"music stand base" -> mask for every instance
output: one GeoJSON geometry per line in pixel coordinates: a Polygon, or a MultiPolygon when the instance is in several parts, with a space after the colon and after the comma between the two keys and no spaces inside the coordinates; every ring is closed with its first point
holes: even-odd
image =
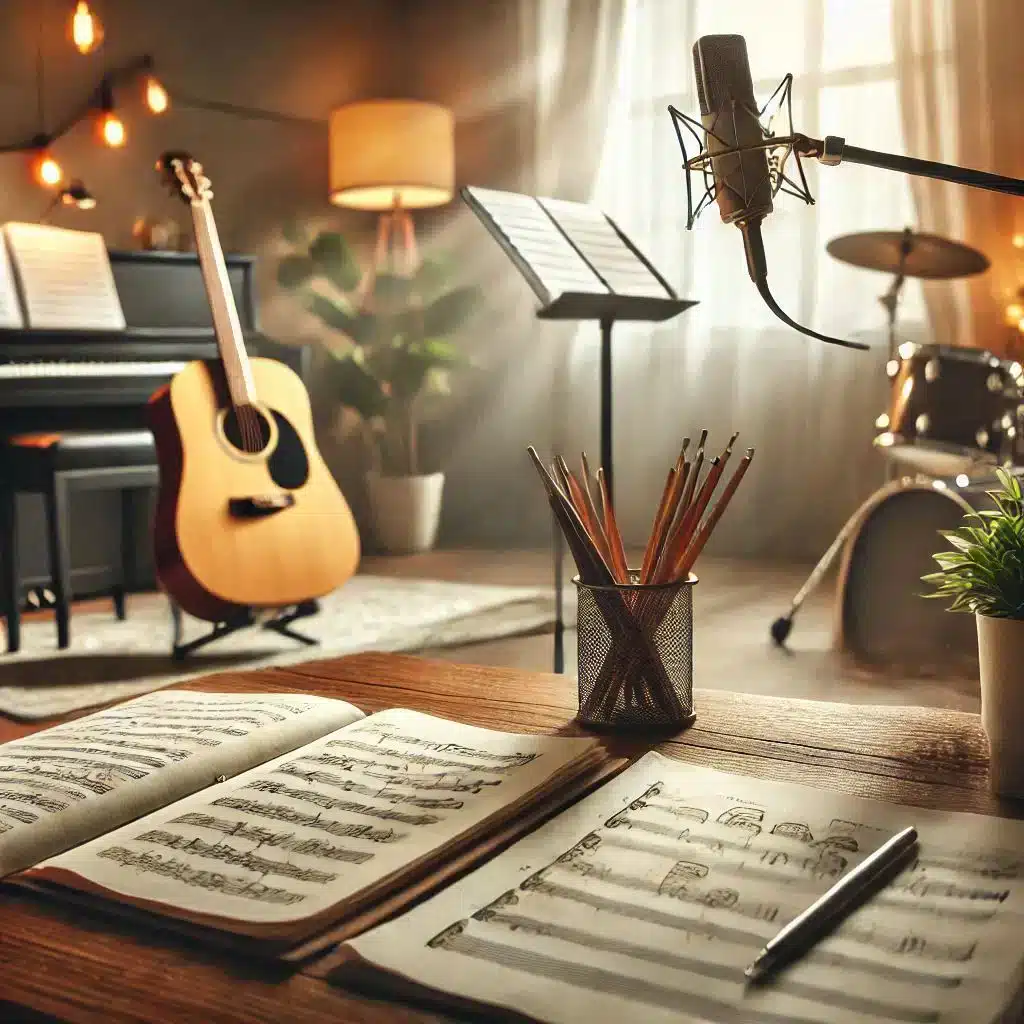
{"type": "Polygon", "coordinates": [[[320,612],[319,601],[311,600],[280,609],[272,618],[259,622],[254,609],[246,609],[230,620],[213,624],[209,633],[183,644],[183,617],[180,607],[172,600],[171,607],[173,634],[171,657],[176,661],[182,661],[190,655],[212,643],[245,629],[256,626],[271,631],[305,646],[318,646],[318,640],[292,628],[292,624],[300,619],[311,617],[320,612]]]}

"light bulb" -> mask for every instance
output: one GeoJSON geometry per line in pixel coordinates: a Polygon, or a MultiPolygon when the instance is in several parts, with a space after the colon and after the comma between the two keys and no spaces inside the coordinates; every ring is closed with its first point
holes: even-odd
{"type": "Polygon", "coordinates": [[[106,111],[101,115],[100,132],[102,139],[106,145],[115,148],[123,146],[126,141],[126,132],[124,124],[113,111],[106,111]]]}
{"type": "Polygon", "coordinates": [[[33,160],[33,175],[38,184],[44,187],[53,188],[60,184],[63,177],[63,172],[59,163],[45,150],[40,150],[33,160]]]}
{"type": "Polygon", "coordinates": [[[169,108],[169,98],[166,90],[154,76],[148,76],[146,80],[145,93],[145,101],[148,108],[153,114],[162,114],[169,108]]]}
{"type": "Polygon", "coordinates": [[[87,54],[98,48],[103,38],[103,30],[98,18],[93,14],[85,0],[78,0],[71,18],[70,27],[71,40],[80,53],[87,54]]]}
{"type": "Polygon", "coordinates": [[[1024,315],[1024,308],[1021,304],[1015,303],[1007,306],[1005,312],[1006,322],[1012,326],[1018,323],[1024,315]]]}
{"type": "Polygon", "coordinates": [[[1019,249],[1024,249],[1024,232],[1013,234],[1012,241],[1013,246],[1019,249]]]}

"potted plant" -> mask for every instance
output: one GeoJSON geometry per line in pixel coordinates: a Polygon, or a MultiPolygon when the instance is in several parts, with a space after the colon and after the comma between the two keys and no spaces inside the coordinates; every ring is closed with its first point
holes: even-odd
{"type": "Polygon", "coordinates": [[[941,570],[922,577],[937,588],[926,596],[952,599],[950,610],[973,612],[978,631],[982,718],[990,749],[990,781],[995,793],[1024,797],[1024,503],[1020,481],[1004,468],[998,468],[999,489],[988,492],[996,508],[966,513],[964,526],[942,534],[954,550],[933,555],[941,570]]]}
{"type": "Polygon", "coordinates": [[[420,455],[420,426],[429,400],[449,393],[449,372],[467,362],[451,339],[476,306],[477,292],[471,287],[451,287],[444,262],[425,259],[407,274],[361,267],[351,246],[339,232],[323,231],[282,259],[276,272],[279,286],[301,297],[310,311],[330,330],[323,342],[329,356],[330,387],[343,407],[355,416],[372,455],[366,482],[373,529],[378,545],[387,551],[406,553],[431,549],[437,536],[444,479],[443,471],[425,472],[420,455]]]}

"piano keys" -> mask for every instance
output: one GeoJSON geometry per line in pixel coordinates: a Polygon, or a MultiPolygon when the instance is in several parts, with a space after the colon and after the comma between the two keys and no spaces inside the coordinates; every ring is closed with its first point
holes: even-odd
{"type": "MultiPolygon", "coordinates": [[[[0,431],[5,435],[34,431],[134,429],[147,426],[146,407],[149,397],[190,360],[217,358],[213,325],[196,256],[189,253],[141,252],[110,252],[111,266],[127,324],[126,331],[46,331],[26,329],[0,329],[0,431]]],[[[253,276],[255,265],[251,256],[227,256],[228,275],[251,354],[279,358],[305,377],[307,353],[292,347],[277,345],[262,336],[258,329],[253,276]]]]}

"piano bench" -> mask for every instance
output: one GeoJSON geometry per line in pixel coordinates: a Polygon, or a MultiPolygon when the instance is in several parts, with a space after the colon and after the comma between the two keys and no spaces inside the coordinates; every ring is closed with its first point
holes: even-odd
{"type": "Polygon", "coordinates": [[[121,497],[121,525],[120,576],[112,594],[117,619],[125,619],[125,590],[134,577],[136,501],[138,492],[158,485],[158,468],[153,438],[148,430],[125,430],[14,435],[0,440],[0,556],[2,563],[1,606],[6,619],[8,653],[20,648],[21,579],[18,553],[17,494],[34,492],[44,496],[47,524],[49,567],[54,595],[58,647],[63,650],[70,645],[70,495],[83,490],[119,490],[121,497]]]}

